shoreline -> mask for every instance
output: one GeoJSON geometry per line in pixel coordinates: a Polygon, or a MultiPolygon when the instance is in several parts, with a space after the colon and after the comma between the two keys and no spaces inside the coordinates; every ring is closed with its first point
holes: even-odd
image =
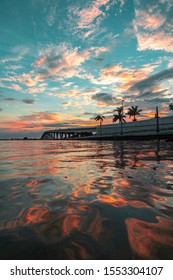
{"type": "Polygon", "coordinates": [[[164,140],[168,142],[173,142],[173,136],[172,134],[168,135],[169,134],[163,134],[157,135],[153,134],[154,135],[125,135],[107,136],[97,136],[79,137],[71,138],[53,139],[40,139],[42,138],[34,139],[0,139],[0,141],[39,141],[37,140],[46,141],[66,141],[71,140],[69,141],[75,140],[73,141],[79,140],[83,141],[84,140],[96,140],[100,141],[102,140],[123,141],[131,141],[129,140],[136,141],[143,141],[160,140],[164,140]]]}

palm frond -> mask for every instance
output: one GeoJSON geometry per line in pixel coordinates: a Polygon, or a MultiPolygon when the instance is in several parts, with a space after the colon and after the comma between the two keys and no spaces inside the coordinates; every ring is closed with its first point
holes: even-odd
{"type": "Polygon", "coordinates": [[[173,110],[173,104],[172,102],[169,106],[169,109],[172,110],[173,110]]]}

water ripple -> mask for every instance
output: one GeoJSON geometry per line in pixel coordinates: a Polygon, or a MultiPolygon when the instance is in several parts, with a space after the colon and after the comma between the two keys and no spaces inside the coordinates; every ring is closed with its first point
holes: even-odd
{"type": "Polygon", "coordinates": [[[0,198],[1,202],[0,221],[0,254],[2,259],[142,259],[173,259],[173,230],[173,143],[161,141],[140,142],[90,141],[1,141],[0,152],[1,156],[0,167],[1,176],[0,183],[0,198]]]}

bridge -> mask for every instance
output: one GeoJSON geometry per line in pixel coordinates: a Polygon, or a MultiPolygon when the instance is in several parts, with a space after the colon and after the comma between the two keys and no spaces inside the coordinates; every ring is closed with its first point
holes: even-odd
{"type": "Polygon", "coordinates": [[[155,137],[155,138],[159,137],[164,138],[173,137],[173,116],[167,116],[165,117],[155,118],[143,120],[135,122],[129,122],[121,124],[120,123],[116,124],[106,124],[102,126],[82,127],[62,129],[49,130],[44,132],[41,138],[43,140],[52,140],[75,139],[98,139],[103,138],[110,139],[114,139],[117,137],[123,138],[136,137],[155,137]]]}
{"type": "Polygon", "coordinates": [[[41,140],[58,140],[69,139],[80,138],[84,137],[93,136],[96,134],[97,126],[94,126],[90,127],[80,127],[76,128],[58,129],[45,131],[41,137],[41,140]]]}

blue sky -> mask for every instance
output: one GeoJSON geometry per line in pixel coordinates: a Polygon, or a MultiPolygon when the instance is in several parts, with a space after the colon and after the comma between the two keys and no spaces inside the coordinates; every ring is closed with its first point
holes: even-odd
{"type": "Polygon", "coordinates": [[[171,0],[148,1],[144,0],[89,0],[85,1],[79,0],[0,0],[0,30],[1,34],[0,55],[0,138],[9,137],[40,137],[43,131],[52,128],[91,125],[96,124],[93,117],[97,114],[102,114],[106,116],[104,123],[111,123],[113,111],[124,100],[125,110],[131,106],[139,106],[142,111],[141,120],[154,116],[155,107],[159,106],[160,115],[165,116],[171,114],[168,108],[173,99],[172,91],[173,79],[173,4],[171,0]]]}

